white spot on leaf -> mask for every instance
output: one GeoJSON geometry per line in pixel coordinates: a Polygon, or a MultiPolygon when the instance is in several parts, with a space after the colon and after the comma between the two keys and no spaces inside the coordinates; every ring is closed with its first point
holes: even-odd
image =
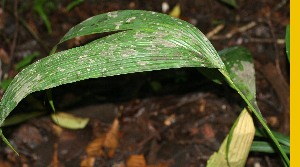
{"type": "Polygon", "coordinates": [[[107,15],[109,17],[116,18],[118,16],[118,12],[116,11],[112,12],[108,12],[107,15]]]}
{"type": "Polygon", "coordinates": [[[121,26],[123,21],[115,23],[116,27],[115,28],[116,30],[120,29],[120,25],[121,26]]]}
{"type": "Polygon", "coordinates": [[[139,61],[138,64],[142,66],[144,66],[148,64],[148,62],[143,61],[139,61]]]}
{"type": "Polygon", "coordinates": [[[125,21],[128,23],[136,19],[136,17],[132,17],[130,18],[129,18],[125,21]]]}

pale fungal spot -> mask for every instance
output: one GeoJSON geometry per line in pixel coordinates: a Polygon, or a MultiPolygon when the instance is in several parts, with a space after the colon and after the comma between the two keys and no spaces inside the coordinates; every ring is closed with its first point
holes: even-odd
{"type": "Polygon", "coordinates": [[[136,19],[136,17],[132,17],[130,18],[129,18],[125,21],[128,23],[136,19]]]}
{"type": "Polygon", "coordinates": [[[147,37],[147,35],[139,32],[135,32],[137,33],[134,35],[134,38],[138,39],[142,39],[146,37],[147,37]]]}
{"type": "Polygon", "coordinates": [[[179,21],[178,24],[182,24],[183,23],[179,21]]]}
{"type": "Polygon", "coordinates": [[[56,69],[60,72],[62,72],[66,70],[60,67],[59,67],[56,69]]]}
{"type": "Polygon", "coordinates": [[[156,14],[156,12],[151,12],[151,14],[156,14]]]}
{"type": "Polygon", "coordinates": [[[116,18],[118,16],[118,12],[116,11],[112,12],[108,12],[107,15],[109,17],[116,18]]]}
{"type": "Polygon", "coordinates": [[[156,31],[155,33],[157,37],[162,38],[166,36],[166,33],[162,31],[156,31]]]}
{"type": "Polygon", "coordinates": [[[30,87],[32,83],[33,82],[27,82],[23,85],[22,85],[21,89],[18,89],[20,90],[16,93],[14,99],[13,97],[14,102],[19,103],[26,95],[30,93],[31,90],[30,87]]]}
{"type": "Polygon", "coordinates": [[[199,59],[195,57],[191,59],[194,61],[199,61],[199,59]]]}
{"type": "Polygon", "coordinates": [[[142,66],[144,66],[148,64],[148,62],[143,61],[139,61],[138,64],[142,66]]]}
{"type": "Polygon", "coordinates": [[[90,63],[94,63],[95,61],[96,60],[90,59],[89,58],[90,63]]]}
{"type": "Polygon", "coordinates": [[[42,77],[41,76],[39,73],[34,80],[35,81],[40,81],[42,77]]]}
{"type": "Polygon", "coordinates": [[[87,71],[90,71],[89,67],[88,69],[87,67],[87,71]]]}
{"type": "Polygon", "coordinates": [[[116,30],[120,29],[120,25],[121,26],[123,21],[115,23],[116,27],[115,28],[116,30]]]}
{"type": "Polygon", "coordinates": [[[137,53],[137,51],[136,50],[127,48],[128,49],[123,50],[121,53],[122,56],[124,57],[133,56],[131,55],[136,55],[137,53]]]}
{"type": "Polygon", "coordinates": [[[246,86],[250,88],[249,92],[255,92],[255,80],[254,75],[253,77],[254,71],[253,64],[249,62],[245,61],[241,61],[243,62],[240,62],[242,66],[242,69],[240,69],[238,64],[236,63],[232,66],[231,71],[237,73],[235,74],[239,77],[237,78],[235,78],[235,80],[237,79],[238,82],[242,82],[248,85],[246,86]]]}
{"type": "Polygon", "coordinates": [[[164,45],[162,46],[166,47],[171,48],[177,47],[175,46],[177,45],[169,41],[162,39],[158,39],[154,41],[158,44],[164,45]]]}

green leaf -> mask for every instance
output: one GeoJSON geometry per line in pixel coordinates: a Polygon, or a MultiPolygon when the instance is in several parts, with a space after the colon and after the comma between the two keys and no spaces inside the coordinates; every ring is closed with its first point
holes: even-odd
{"type": "Polygon", "coordinates": [[[71,29],[61,41],[64,41],[80,35],[88,35],[87,29],[93,33],[100,33],[106,31],[114,31],[116,27],[120,30],[125,30],[94,41],[84,46],[71,49],[53,54],[30,65],[19,73],[11,83],[3,97],[0,106],[0,124],[20,101],[30,93],[55,87],[60,85],[74,82],[90,78],[96,78],[138,72],[164,69],[186,67],[199,67],[222,68],[224,65],[215,50],[211,44],[200,31],[188,23],[166,15],[153,12],[141,11],[122,11],[112,13],[99,15],[89,19],[71,29]],[[116,24],[116,21],[124,23],[123,25],[116,24]],[[99,24],[100,28],[94,24],[99,24]],[[101,23],[103,19],[105,24],[101,23]]]}
{"type": "MultiPolygon", "coordinates": [[[[250,99],[254,99],[256,95],[255,80],[255,74],[252,57],[250,53],[247,49],[243,47],[236,46],[234,47],[227,48],[218,52],[218,53],[225,65],[227,73],[233,81],[235,86],[231,85],[235,90],[236,85],[239,89],[244,90],[243,94],[248,94],[248,95],[250,99]],[[243,68],[245,65],[249,70],[243,68]]],[[[199,70],[203,75],[207,77],[213,81],[219,84],[226,82],[226,80],[223,75],[222,75],[218,69],[211,69],[203,68],[199,70]]]]}
{"type": "Polygon", "coordinates": [[[7,78],[9,79],[6,79],[2,81],[1,80],[0,87],[4,90],[6,90],[10,83],[11,83],[12,79],[11,78],[7,78]]]}
{"type": "MultiPolygon", "coordinates": [[[[255,152],[271,153],[276,153],[276,149],[275,151],[274,146],[271,145],[270,142],[262,141],[253,141],[253,143],[252,143],[250,151],[255,152]]],[[[290,148],[289,146],[283,145],[283,149],[286,154],[290,154],[290,148]]]]}
{"type": "MultiPolygon", "coordinates": [[[[272,131],[272,132],[276,138],[279,142],[280,144],[290,147],[290,137],[278,132],[274,131],[272,131]]],[[[256,130],[256,132],[255,136],[260,137],[266,138],[267,139],[268,137],[264,129],[259,128],[259,129],[256,130]]]]}
{"type": "Polygon", "coordinates": [[[238,8],[238,6],[235,0],[220,0],[220,1],[225,3],[231,6],[231,7],[238,8]]]}
{"type": "Polygon", "coordinates": [[[34,111],[32,112],[20,113],[7,118],[1,126],[1,127],[5,127],[19,124],[33,118],[46,114],[46,112],[38,111],[34,111]]]}
{"type": "Polygon", "coordinates": [[[286,44],[286,51],[289,62],[290,60],[290,25],[287,25],[286,30],[285,40],[286,44]]]}
{"type": "Polygon", "coordinates": [[[70,2],[66,8],[67,11],[69,11],[73,9],[75,7],[85,1],[83,0],[73,0],[71,3],[70,2]]]}
{"type": "Polygon", "coordinates": [[[246,48],[240,47],[232,47],[223,50],[219,52],[219,54],[221,58],[225,65],[227,71],[230,78],[234,84],[235,85],[229,84],[235,89],[237,89],[237,91],[245,95],[247,99],[253,103],[253,105],[256,105],[255,99],[256,95],[255,77],[255,73],[253,61],[251,55],[251,54],[246,48]]]}
{"type": "Polygon", "coordinates": [[[20,71],[21,70],[30,64],[31,64],[34,59],[40,55],[40,54],[39,52],[35,52],[31,54],[26,56],[26,57],[19,62],[17,63],[15,67],[17,71],[20,71]]]}
{"type": "Polygon", "coordinates": [[[4,143],[10,147],[18,156],[19,154],[15,149],[9,142],[5,137],[3,134],[2,129],[0,129],[0,135],[4,143]]]}
{"type": "Polygon", "coordinates": [[[54,122],[60,126],[64,128],[71,129],[81,129],[85,128],[89,121],[89,118],[85,118],[77,117],[71,114],[63,112],[57,112],[59,113],[52,114],[51,117],[54,122]]]}
{"type": "Polygon", "coordinates": [[[39,14],[45,25],[47,29],[48,33],[52,33],[52,31],[51,24],[47,15],[45,11],[45,7],[43,6],[48,2],[45,0],[35,0],[34,3],[34,10],[39,14]]]}

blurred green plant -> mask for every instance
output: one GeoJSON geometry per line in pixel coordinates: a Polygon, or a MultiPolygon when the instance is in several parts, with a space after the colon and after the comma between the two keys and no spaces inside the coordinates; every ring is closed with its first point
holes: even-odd
{"type": "MultiPolygon", "coordinates": [[[[272,145],[266,140],[268,140],[268,136],[263,129],[259,128],[260,129],[256,129],[255,137],[258,138],[253,141],[253,142],[250,150],[254,152],[259,152],[272,153],[276,153],[276,151],[272,145]]],[[[272,132],[283,148],[286,154],[290,154],[290,149],[289,151],[290,145],[290,140],[289,136],[287,136],[281,133],[274,131],[272,131],[272,132]]]]}
{"type": "Polygon", "coordinates": [[[235,0],[218,0],[234,8],[238,8],[238,6],[235,0]]]}
{"type": "MultiPolygon", "coordinates": [[[[7,89],[0,104],[0,125],[23,98],[32,92],[49,89],[64,84],[76,82],[86,79],[111,76],[131,73],[156,70],[187,67],[206,67],[210,71],[209,76],[220,83],[226,83],[238,92],[247,105],[247,111],[242,112],[242,114],[248,115],[246,124],[241,124],[243,119],[237,119],[237,120],[224,142],[219,151],[225,152],[218,156],[225,160],[226,164],[229,166],[236,164],[242,167],[250,150],[249,144],[252,140],[254,135],[254,128],[250,129],[252,131],[246,137],[250,142],[244,147],[232,149],[240,140],[236,136],[241,132],[241,127],[250,126],[254,123],[250,114],[254,115],[260,123],[280,154],[285,165],[289,167],[289,159],[282,147],[267,125],[259,110],[255,100],[256,94],[254,71],[252,59],[250,54],[245,48],[237,47],[225,49],[218,54],[206,37],[194,26],[182,20],[158,13],[149,11],[129,10],[111,12],[95,16],[88,19],[73,27],[60,41],[53,49],[51,55],[36,62],[30,65],[20,72],[13,80],[7,89]],[[95,40],[83,46],[55,53],[57,45],[71,39],[81,36],[107,32],[113,32],[112,34],[95,40]],[[235,156],[240,156],[239,161],[232,164],[231,160],[235,156]]],[[[4,142],[10,146],[9,142],[6,140],[1,131],[1,135],[4,142]]],[[[202,72],[207,74],[207,70],[202,72]]],[[[241,114],[240,118],[245,116],[241,114]]]]}
{"type": "MultiPolygon", "coordinates": [[[[19,72],[24,68],[33,62],[33,60],[39,56],[40,54],[39,52],[35,52],[26,56],[25,57],[25,58],[18,62],[15,66],[15,70],[19,72]]],[[[8,78],[6,79],[2,81],[1,80],[0,87],[1,89],[6,90],[9,84],[11,83],[12,79],[13,78],[8,78]]]]}
{"type": "Polygon", "coordinates": [[[84,0],[74,0],[68,4],[66,8],[67,11],[70,11],[75,7],[84,2],[84,0]]]}
{"type": "Polygon", "coordinates": [[[49,34],[53,33],[52,32],[52,28],[51,23],[49,19],[48,14],[49,11],[54,9],[56,8],[54,3],[50,1],[46,0],[34,0],[34,9],[39,15],[44,23],[49,34]]]}
{"type": "Polygon", "coordinates": [[[287,25],[286,30],[285,40],[286,46],[286,52],[288,60],[290,61],[290,25],[287,25]]]}

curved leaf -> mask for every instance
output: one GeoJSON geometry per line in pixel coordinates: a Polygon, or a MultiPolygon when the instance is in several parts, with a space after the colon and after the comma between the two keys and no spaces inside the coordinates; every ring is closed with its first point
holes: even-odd
{"type": "Polygon", "coordinates": [[[84,46],[71,49],[53,54],[30,65],[19,73],[11,83],[4,95],[0,104],[0,126],[8,115],[22,99],[32,92],[48,89],[64,84],[70,83],[90,78],[96,78],[145,71],[185,67],[196,67],[223,68],[224,65],[214,48],[201,32],[188,23],[166,15],[153,12],[141,11],[121,11],[117,12],[104,14],[93,17],[76,26],[67,33],[61,42],[72,38],[90,33],[99,33],[108,31],[125,30],[94,41],[84,46]],[[123,21],[125,23],[121,24],[115,24],[123,21]],[[143,20],[147,17],[147,21],[143,20]]]}
{"type": "Polygon", "coordinates": [[[287,25],[286,30],[285,38],[286,46],[286,52],[288,60],[290,61],[290,25],[287,25]]]}

